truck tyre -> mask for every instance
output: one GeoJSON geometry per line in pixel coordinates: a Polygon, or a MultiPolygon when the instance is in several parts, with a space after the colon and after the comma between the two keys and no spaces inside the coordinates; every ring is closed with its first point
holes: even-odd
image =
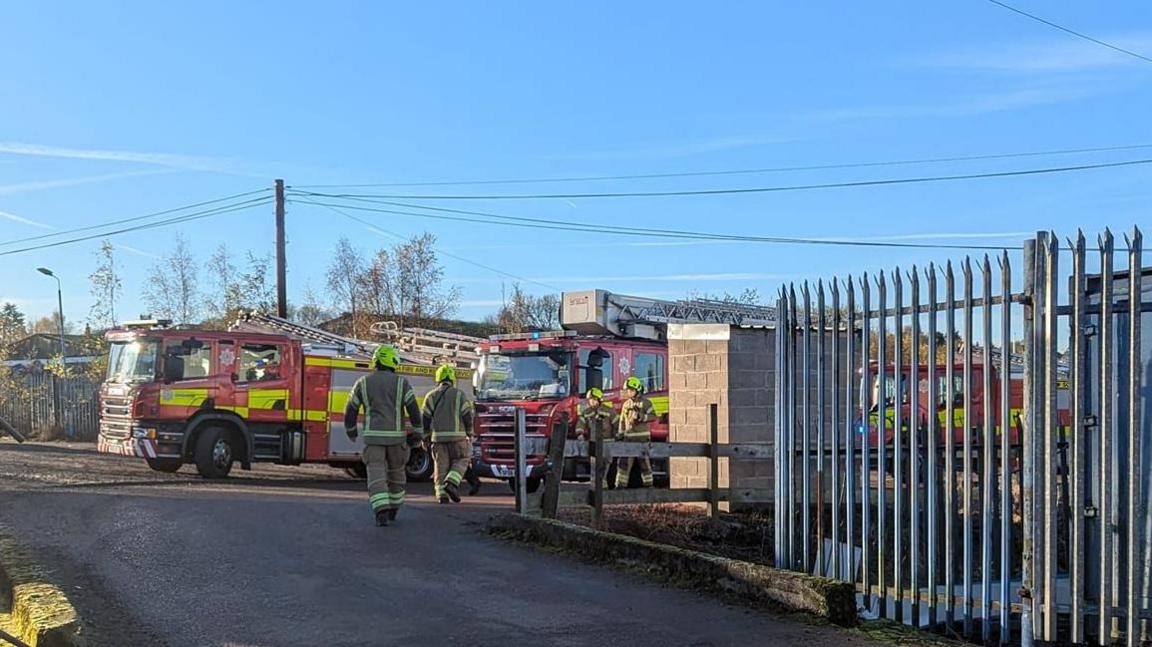
{"type": "Polygon", "coordinates": [[[350,477],[354,479],[363,480],[367,478],[367,468],[365,464],[361,463],[357,463],[344,468],[345,473],[350,477]]]}
{"type": "Polygon", "coordinates": [[[198,472],[202,477],[210,479],[218,479],[227,477],[237,454],[236,437],[224,428],[212,426],[203,430],[197,439],[194,456],[198,472]]]}
{"type": "Polygon", "coordinates": [[[147,458],[147,463],[152,470],[165,473],[173,473],[179,470],[183,463],[182,459],[174,458],[147,458]]]}
{"type": "Polygon", "coordinates": [[[421,446],[411,448],[409,459],[406,468],[407,480],[415,482],[428,482],[433,479],[434,469],[432,455],[421,446]]]}

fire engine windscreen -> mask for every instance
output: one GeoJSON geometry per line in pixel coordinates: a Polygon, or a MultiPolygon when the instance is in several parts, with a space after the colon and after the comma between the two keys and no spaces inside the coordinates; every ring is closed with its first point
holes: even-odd
{"type": "Polygon", "coordinates": [[[150,381],[156,378],[156,363],[158,342],[151,340],[139,340],[128,342],[115,342],[111,344],[108,364],[107,381],[111,383],[129,383],[150,381]]]}
{"type": "Polygon", "coordinates": [[[512,355],[490,354],[482,356],[478,369],[480,377],[477,396],[479,400],[488,400],[560,398],[570,394],[572,354],[568,352],[559,353],[512,355]]]}

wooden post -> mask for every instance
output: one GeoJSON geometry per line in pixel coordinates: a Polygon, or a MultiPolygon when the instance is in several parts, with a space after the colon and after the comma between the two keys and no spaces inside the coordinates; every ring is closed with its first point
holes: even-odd
{"type": "Polygon", "coordinates": [[[602,527],[603,521],[602,515],[603,511],[604,481],[608,471],[610,453],[605,445],[605,441],[602,436],[600,425],[596,423],[591,431],[592,442],[590,454],[593,461],[592,517],[593,527],[598,529],[602,527]]]}
{"type": "Polygon", "coordinates": [[[526,449],[526,414],[524,408],[517,408],[515,412],[515,474],[514,478],[516,499],[516,512],[520,514],[527,514],[527,464],[526,449]]]}
{"type": "Polygon", "coordinates": [[[284,180],[276,179],[274,183],[275,205],[276,254],[277,306],[277,316],[281,318],[287,318],[286,263],[285,207],[284,180]]]}
{"type": "Polygon", "coordinates": [[[563,476],[565,459],[565,446],[568,433],[568,425],[566,419],[553,427],[549,445],[548,460],[548,470],[546,475],[545,488],[542,501],[542,514],[545,518],[556,519],[558,512],[561,484],[563,476]]]}
{"type": "Polygon", "coordinates": [[[711,518],[716,519],[719,515],[719,503],[720,499],[719,472],[720,459],[718,425],[718,405],[714,403],[709,405],[710,463],[710,484],[709,489],[711,518]]]}

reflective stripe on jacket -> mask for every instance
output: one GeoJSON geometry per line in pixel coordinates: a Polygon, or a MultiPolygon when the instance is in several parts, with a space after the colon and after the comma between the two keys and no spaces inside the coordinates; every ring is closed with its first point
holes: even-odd
{"type": "Polygon", "coordinates": [[[473,423],[473,406],[471,401],[467,399],[462,391],[446,383],[441,383],[425,397],[422,415],[424,433],[431,434],[431,442],[449,442],[462,440],[471,435],[473,423]]]}
{"type": "Polygon", "coordinates": [[[363,435],[365,444],[390,445],[404,443],[406,435],[403,413],[407,412],[413,426],[419,427],[420,412],[414,392],[406,379],[390,370],[379,370],[362,377],[353,385],[345,411],[345,427],[355,426],[360,409],[364,409],[363,435]]]}

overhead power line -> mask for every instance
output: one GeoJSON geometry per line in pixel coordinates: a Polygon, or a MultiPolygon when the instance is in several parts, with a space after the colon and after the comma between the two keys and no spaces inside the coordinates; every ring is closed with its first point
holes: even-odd
{"type": "MultiPolygon", "coordinates": [[[[4,246],[70,235],[131,222],[135,222],[219,203],[261,193],[267,193],[271,189],[260,189],[191,204],[138,216],[109,221],[98,224],[23,238],[10,240],[0,241],[0,246],[4,246]]],[[[228,206],[235,206],[255,203],[269,198],[257,198],[228,206]]]]}
{"type": "Polygon", "coordinates": [[[410,187],[435,186],[462,186],[520,184],[541,184],[583,182],[727,176],[822,170],[829,170],[963,162],[1108,152],[1114,152],[1152,148],[1152,144],[1136,144],[1132,145],[1102,147],[944,157],[868,162],[819,164],[728,170],[592,176],[575,176],[551,178],[536,178],[378,183],[293,185],[300,189],[410,187]]]}
{"type": "Polygon", "coordinates": [[[271,203],[271,197],[236,205],[228,205],[153,222],[146,223],[69,239],[56,241],[15,249],[0,251],[0,256],[6,256],[25,252],[52,248],[122,234],[163,227],[245,210],[258,206],[266,205],[271,203]]]}
{"type": "Polygon", "coordinates": [[[434,210],[439,213],[428,213],[345,204],[336,204],[306,200],[292,199],[294,203],[314,205],[438,220],[534,229],[553,230],[638,237],[706,241],[730,241],[752,243],[863,247],[876,248],[941,249],[987,251],[1020,250],[1019,246],[1001,246],[886,242],[865,240],[756,236],[663,229],[633,228],[555,220],[527,218],[414,205],[414,208],[434,210]],[[470,217],[466,214],[474,214],[479,217],[470,217]]]}
{"type": "MultiPolygon", "coordinates": [[[[558,287],[513,274],[440,249],[436,250],[440,254],[511,279],[537,285],[550,290],[563,291],[558,287]]],[[[341,209],[330,205],[315,203],[304,202],[304,204],[315,204],[326,208],[342,216],[373,230],[379,231],[400,240],[405,240],[403,236],[382,228],[377,224],[352,215],[341,209]]]]}
{"type": "Polygon", "coordinates": [[[987,0],[990,2],[1003,8],[1074,36],[1141,60],[1152,63],[1152,58],[1093,37],[1078,31],[1063,26],[1012,6],[998,0],[987,0]]]}
{"type": "Polygon", "coordinates": [[[1152,158],[1114,162],[996,172],[844,182],[745,188],[660,191],[518,194],[505,195],[493,194],[454,195],[436,194],[382,194],[302,192],[307,195],[328,198],[372,198],[418,200],[518,200],[541,199],[581,199],[670,197],[767,193],[928,183],[1043,175],[1099,169],[1126,167],[1151,164],[1152,158]]]}

